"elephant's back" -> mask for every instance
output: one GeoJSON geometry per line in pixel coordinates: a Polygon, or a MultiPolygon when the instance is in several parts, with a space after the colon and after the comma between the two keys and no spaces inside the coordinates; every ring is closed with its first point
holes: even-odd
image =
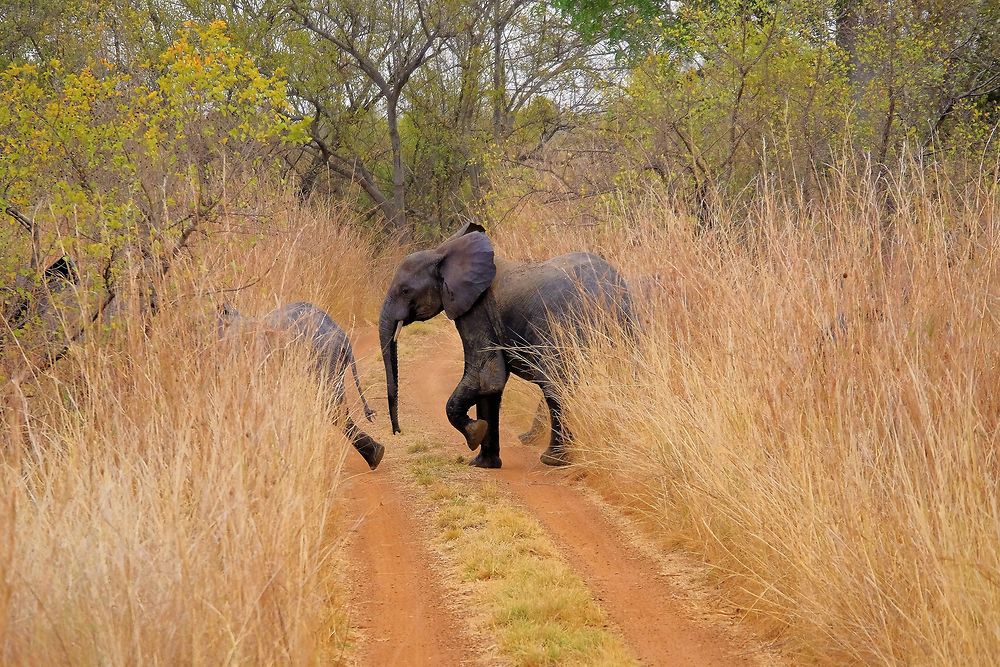
{"type": "Polygon", "coordinates": [[[315,353],[323,357],[338,358],[344,356],[348,352],[346,335],[343,330],[329,314],[313,304],[306,302],[295,302],[278,308],[265,316],[265,323],[274,328],[284,330],[296,337],[309,342],[315,353]]]}
{"type": "Polygon", "coordinates": [[[561,272],[577,287],[581,295],[588,295],[592,297],[613,297],[628,293],[628,287],[624,279],[616,269],[602,257],[596,254],[587,252],[576,252],[558,256],[541,264],[547,264],[561,272]]]}
{"type": "Polygon", "coordinates": [[[538,265],[546,275],[545,283],[549,289],[542,290],[541,299],[553,317],[584,316],[589,309],[631,319],[632,303],[628,286],[621,274],[605,259],[593,253],[575,252],[558,256],[538,265]]]}
{"type": "Polygon", "coordinates": [[[531,349],[552,349],[559,335],[555,329],[574,330],[581,336],[591,324],[596,311],[610,315],[622,324],[632,319],[632,303],[627,284],[617,270],[603,258],[593,253],[576,252],[558,256],[544,262],[518,265],[501,279],[504,286],[497,296],[503,315],[509,339],[507,343],[513,347],[526,346],[528,356],[532,355],[531,349]]]}

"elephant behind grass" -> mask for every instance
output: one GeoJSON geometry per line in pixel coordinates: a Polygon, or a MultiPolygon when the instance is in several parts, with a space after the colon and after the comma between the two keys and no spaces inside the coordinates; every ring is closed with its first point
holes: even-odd
{"type": "Polygon", "coordinates": [[[342,423],[348,438],[372,470],[378,466],[384,454],[384,446],[360,429],[351,418],[345,399],[345,381],[348,370],[353,374],[354,382],[362,402],[366,419],[372,422],[375,414],[365,398],[358,373],[353,350],[346,332],[325,312],[314,305],[306,302],[295,302],[278,308],[259,319],[244,316],[230,304],[225,304],[220,308],[218,320],[218,336],[224,338],[238,330],[251,328],[291,335],[294,340],[308,343],[314,371],[332,390],[329,403],[335,414],[342,423]]]}

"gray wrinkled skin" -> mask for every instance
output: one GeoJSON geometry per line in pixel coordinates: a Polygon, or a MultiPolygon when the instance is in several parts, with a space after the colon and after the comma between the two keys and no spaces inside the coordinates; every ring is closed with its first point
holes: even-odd
{"type": "MultiPolygon", "coordinates": [[[[630,282],[628,286],[634,304],[640,304],[642,308],[635,308],[634,319],[642,330],[649,325],[649,316],[659,308],[667,292],[664,286],[664,278],[658,274],[641,275],[637,280],[630,282]]],[[[543,395],[536,407],[532,422],[527,431],[522,433],[517,436],[522,444],[528,445],[540,438],[550,427],[549,410],[543,395]]]]}
{"type": "Polygon", "coordinates": [[[386,376],[389,411],[394,432],[400,432],[398,417],[398,333],[411,322],[428,320],[443,311],[454,321],[463,344],[465,373],[444,408],[451,425],[463,435],[470,450],[481,449],[469,464],[485,468],[500,468],[499,415],[503,391],[511,374],[540,386],[550,422],[548,447],[540,458],[546,465],[567,465],[565,446],[568,434],[564,421],[559,387],[576,374],[559,343],[560,334],[576,334],[583,342],[602,318],[633,334],[638,330],[629,287],[618,271],[599,255],[582,252],[565,254],[542,262],[519,263],[496,256],[483,228],[471,222],[436,248],[411,253],[401,262],[390,285],[380,314],[379,331],[386,376]],[[475,405],[476,419],[470,419],[468,412],[475,405]]]}
{"type": "Polygon", "coordinates": [[[278,308],[259,319],[245,317],[229,304],[224,304],[219,311],[218,332],[220,339],[235,329],[258,327],[265,330],[286,332],[298,340],[308,342],[316,373],[334,391],[329,403],[338,417],[343,419],[347,436],[372,469],[377,467],[384,452],[384,447],[356,426],[349,414],[344,400],[345,388],[345,379],[348,369],[352,372],[355,384],[362,401],[366,419],[372,422],[375,414],[364,397],[351,344],[344,330],[325,312],[314,305],[306,302],[295,302],[278,308]]]}

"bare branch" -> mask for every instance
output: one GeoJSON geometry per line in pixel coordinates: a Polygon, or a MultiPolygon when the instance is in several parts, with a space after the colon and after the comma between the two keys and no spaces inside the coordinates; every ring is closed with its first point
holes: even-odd
{"type": "Polygon", "coordinates": [[[33,222],[25,217],[20,211],[13,206],[7,206],[4,212],[13,218],[30,234],[33,232],[34,226],[33,222]]]}
{"type": "MultiPolygon", "coordinates": [[[[372,60],[356,46],[352,40],[339,37],[321,26],[312,19],[307,10],[301,9],[296,1],[289,5],[291,11],[300,17],[303,26],[318,36],[328,41],[353,58],[359,67],[379,88],[384,96],[388,97],[391,89],[388,83],[372,60]]],[[[324,12],[318,12],[332,22],[334,20],[324,12]]]]}

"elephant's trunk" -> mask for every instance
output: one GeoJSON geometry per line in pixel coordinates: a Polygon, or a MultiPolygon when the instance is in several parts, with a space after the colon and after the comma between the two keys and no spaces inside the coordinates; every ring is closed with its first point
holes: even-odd
{"type": "Polygon", "coordinates": [[[385,368],[388,405],[390,418],[394,435],[401,432],[398,421],[398,369],[397,338],[402,322],[389,317],[383,308],[379,324],[379,333],[383,360],[385,368]]]}

